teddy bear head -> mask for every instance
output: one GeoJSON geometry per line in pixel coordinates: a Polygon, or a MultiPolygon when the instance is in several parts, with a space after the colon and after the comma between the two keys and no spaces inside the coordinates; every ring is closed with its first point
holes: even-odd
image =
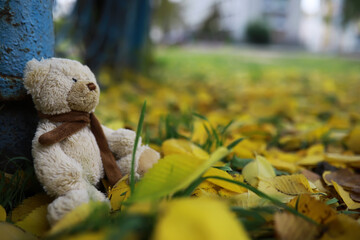
{"type": "Polygon", "coordinates": [[[34,103],[37,110],[43,113],[52,115],[70,112],[71,110],[87,112],[93,112],[99,101],[100,89],[96,82],[95,76],[87,66],[83,65],[77,61],[67,59],[55,58],[48,59],[43,59],[40,61],[33,59],[27,63],[24,72],[24,85],[29,94],[31,94],[34,103]]]}

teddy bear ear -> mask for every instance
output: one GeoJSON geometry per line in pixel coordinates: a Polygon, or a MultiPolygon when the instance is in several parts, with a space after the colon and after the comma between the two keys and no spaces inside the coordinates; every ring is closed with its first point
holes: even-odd
{"type": "Polygon", "coordinates": [[[33,85],[40,80],[39,77],[39,73],[43,71],[41,70],[44,69],[44,65],[43,61],[39,61],[34,58],[32,60],[28,61],[25,67],[24,72],[24,76],[23,80],[25,88],[29,90],[31,87],[33,85]]]}

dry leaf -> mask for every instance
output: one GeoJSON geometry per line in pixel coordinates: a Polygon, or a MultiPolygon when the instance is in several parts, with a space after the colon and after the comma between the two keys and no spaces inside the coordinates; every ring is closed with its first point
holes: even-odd
{"type": "Polygon", "coordinates": [[[353,219],[348,216],[341,214],[338,215],[338,216],[331,221],[326,224],[324,229],[328,229],[325,233],[321,238],[321,240],[358,240],[360,236],[360,225],[357,221],[353,219]]]}
{"type": "Polygon", "coordinates": [[[162,151],[166,157],[167,156],[173,154],[184,154],[202,159],[207,159],[209,158],[209,154],[205,151],[191,142],[184,139],[168,139],[162,143],[162,148],[161,146],[162,151]]]}
{"type": "Polygon", "coordinates": [[[332,183],[335,189],[342,199],[349,209],[359,209],[360,207],[360,203],[356,202],[351,199],[350,194],[349,192],[344,190],[340,185],[333,181],[332,182],[332,183]]]}
{"type": "Polygon", "coordinates": [[[41,236],[43,236],[45,232],[49,230],[50,228],[47,218],[47,204],[34,209],[34,210],[29,213],[24,219],[15,223],[18,227],[20,227],[26,231],[40,237],[41,236]]]}
{"type": "Polygon", "coordinates": [[[109,198],[112,210],[117,210],[121,209],[122,205],[122,203],[130,196],[131,190],[130,192],[130,187],[128,183],[128,179],[129,177],[130,176],[126,175],[118,181],[108,192],[108,198],[109,198]]]}
{"type": "Polygon", "coordinates": [[[6,211],[0,204],[0,223],[2,221],[6,221],[7,213],[6,215],[6,211]]]}
{"type": "Polygon", "coordinates": [[[349,149],[356,153],[360,153],[360,126],[356,126],[349,134],[347,137],[347,140],[346,138],[345,143],[349,149]]]}
{"type": "Polygon", "coordinates": [[[277,212],[274,217],[275,225],[275,229],[278,239],[283,240],[304,240],[302,239],[310,240],[315,239],[319,231],[317,226],[293,214],[286,212],[277,212]]]}
{"type": "Polygon", "coordinates": [[[11,219],[13,222],[17,222],[23,219],[31,212],[35,209],[39,207],[50,203],[53,200],[49,196],[44,193],[40,193],[26,199],[12,211],[11,215],[11,219]]]}
{"type": "Polygon", "coordinates": [[[230,212],[227,205],[222,202],[206,198],[185,198],[169,201],[160,211],[161,213],[157,224],[154,230],[153,239],[160,240],[173,240],[182,239],[193,240],[204,239],[208,240],[229,239],[250,239],[241,224],[236,218],[234,214],[230,212]]]}
{"type": "Polygon", "coordinates": [[[335,210],[323,202],[319,201],[307,194],[303,194],[292,200],[289,204],[291,206],[295,208],[297,207],[297,210],[301,213],[307,216],[317,222],[321,224],[325,224],[329,222],[334,218],[335,218],[337,214],[335,210]]]}
{"type": "Polygon", "coordinates": [[[263,157],[258,155],[254,161],[252,161],[245,166],[242,172],[244,178],[246,182],[247,182],[253,186],[257,186],[259,182],[259,179],[264,178],[272,178],[276,176],[274,169],[270,163],[263,157]]]}
{"type": "Polygon", "coordinates": [[[1,239],[4,240],[37,240],[38,238],[31,234],[16,226],[6,222],[0,222],[0,227],[1,239]]]}
{"type": "Polygon", "coordinates": [[[314,193],[314,192],[310,186],[308,181],[306,177],[304,175],[300,174],[294,174],[296,175],[291,175],[277,176],[272,179],[272,182],[275,188],[279,191],[286,194],[292,195],[296,195],[308,193],[314,193]]]}
{"type": "MultiPolygon", "coordinates": [[[[231,191],[235,193],[242,193],[247,191],[247,189],[240,187],[240,186],[233,183],[228,182],[221,180],[208,178],[210,179],[205,180],[208,181],[214,184],[227,190],[231,191]]],[[[204,173],[203,177],[210,176],[215,176],[222,177],[227,179],[234,180],[232,176],[226,172],[222,170],[215,168],[210,168],[204,173]]]]}

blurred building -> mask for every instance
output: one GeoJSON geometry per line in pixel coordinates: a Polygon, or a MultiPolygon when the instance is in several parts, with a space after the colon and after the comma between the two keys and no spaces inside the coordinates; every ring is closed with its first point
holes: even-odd
{"type": "Polygon", "coordinates": [[[182,6],[182,14],[185,25],[182,27],[176,27],[170,32],[168,36],[163,36],[170,42],[174,42],[183,41],[189,37],[191,33],[196,31],[209,14],[214,4],[217,4],[221,17],[220,21],[222,29],[228,31],[233,40],[241,42],[245,41],[245,29],[249,22],[260,19],[266,21],[270,27],[273,43],[280,44],[300,45],[311,51],[322,52],[360,52],[360,24],[352,23],[346,25],[342,25],[342,8],[343,0],[203,0],[199,1],[189,0],[172,0],[182,6]]]}

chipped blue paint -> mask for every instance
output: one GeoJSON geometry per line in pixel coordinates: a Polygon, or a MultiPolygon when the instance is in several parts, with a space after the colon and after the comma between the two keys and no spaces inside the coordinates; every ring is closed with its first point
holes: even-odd
{"type": "Polygon", "coordinates": [[[54,39],[52,17],[52,6],[53,0],[1,0],[0,3],[0,101],[7,100],[19,100],[24,98],[26,94],[22,84],[23,69],[27,61],[33,58],[41,59],[42,57],[47,58],[53,56],[54,39]]]}
{"type": "Polygon", "coordinates": [[[14,157],[25,157],[31,160],[31,141],[35,132],[38,119],[37,114],[30,97],[27,95],[22,83],[23,72],[26,62],[34,58],[38,59],[52,57],[53,53],[54,38],[52,16],[52,8],[53,0],[0,0],[0,169],[4,170],[8,172],[13,172],[25,163],[21,158],[14,159],[14,157]],[[7,161],[12,158],[11,162],[7,161]]]}

